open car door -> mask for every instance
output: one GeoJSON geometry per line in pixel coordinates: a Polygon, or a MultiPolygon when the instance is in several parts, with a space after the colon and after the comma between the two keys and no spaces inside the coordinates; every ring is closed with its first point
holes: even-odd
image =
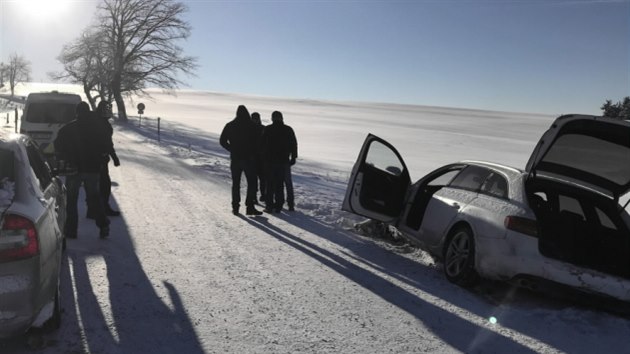
{"type": "Polygon", "coordinates": [[[603,194],[616,201],[623,195],[630,192],[630,123],[625,121],[602,117],[579,115],[566,115],[556,119],[540,140],[526,167],[529,183],[538,179],[552,179],[561,180],[571,183],[575,183],[603,194]]]}
{"type": "Polygon", "coordinates": [[[379,137],[369,134],[366,138],[349,180],[342,209],[349,212],[383,222],[395,224],[402,212],[409,187],[411,183],[409,172],[400,155],[392,145],[379,137]]]}

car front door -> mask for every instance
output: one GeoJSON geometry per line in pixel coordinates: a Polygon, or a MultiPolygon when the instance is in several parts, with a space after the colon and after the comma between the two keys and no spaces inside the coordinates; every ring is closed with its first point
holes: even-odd
{"type": "Polygon", "coordinates": [[[407,193],[410,186],[410,176],[407,168],[401,156],[393,146],[379,137],[369,134],[366,139],[351,174],[342,208],[343,210],[372,219],[392,224],[396,224],[405,204],[407,193]]]}

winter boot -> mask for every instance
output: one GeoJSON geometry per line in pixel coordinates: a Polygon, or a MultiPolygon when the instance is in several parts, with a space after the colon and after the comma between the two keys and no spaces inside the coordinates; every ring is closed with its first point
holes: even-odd
{"type": "Polygon", "coordinates": [[[246,212],[247,215],[262,215],[262,212],[256,210],[254,206],[249,206],[251,207],[247,207],[246,212]]]}

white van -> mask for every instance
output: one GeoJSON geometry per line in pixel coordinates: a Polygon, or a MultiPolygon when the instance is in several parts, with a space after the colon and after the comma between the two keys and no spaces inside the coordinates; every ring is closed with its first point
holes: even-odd
{"type": "Polygon", "coordinates": [[[82,100],[80,96],[76,94],[53,92],[42,92],[29,94],[26,100],[23,114],[21,118],[20,133],[30,136],[33,140],[37,142],[41,150],[49,161],[54,157],[54,147],[53,143],[60,128],[75,118],[75,113],[76,107],[82,100]]]}

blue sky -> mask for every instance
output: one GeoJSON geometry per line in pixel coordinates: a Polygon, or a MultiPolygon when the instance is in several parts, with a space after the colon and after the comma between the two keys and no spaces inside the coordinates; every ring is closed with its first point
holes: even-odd
{"type": "MultiPolygon", "coordinates": [[[[187,53],[198,58],[200,66],[196,77],[186,79],[192,89],[297,98],[386,102],[555,114],[568,113],[600,113],[599,108],[605,99],[619,100],[630,93],[630,1],[547,0],[335,1],[202,1],[185,1],[190,11],[185,15],[193,28],[192,36],[183,45],[187,53]]],[[[33,79],[46,80],[46,72],[59,68],[55,61],[62,44],[76,37],[90,21],[96,1],[72,1],[56,7],[66,9],[53,15],[39,14],[37,21],[14,1],[2,0],[0,57],[4,60],[12,52],[22,53],[33,62],[33,79]]]]}

